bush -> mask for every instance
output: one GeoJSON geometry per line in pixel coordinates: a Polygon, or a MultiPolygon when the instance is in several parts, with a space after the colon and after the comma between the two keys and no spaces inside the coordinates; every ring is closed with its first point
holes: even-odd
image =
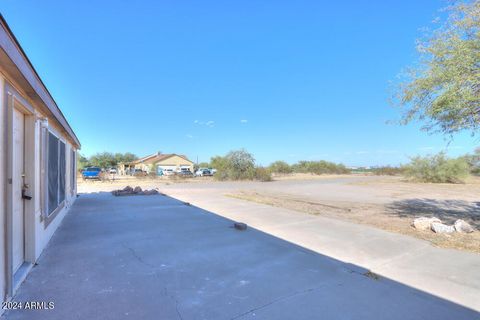
{"type": "Polygon", "coordinates": [[[242,149],[243,150],[231,151],[225,157],[217,156],[212,158],[210,163],[213,168],[218,169],[214,176],[218,180],[252,180],[257,179],[263,181],[271,181],[271,176],[269,171],[264,168],[255,166],[255,160],[253,155],[242,149]]]}
{"type": "Polygon", "coordinates": [[[275,173],[283,174],[287,174],[292,173],[293,170],[291,166],[287,163],[283,161],[276,161],[271,164],[270,164],[269,168],[270,172],[275,173]]]}
{"type": "Polygon", "coordinates": [[[400,167],[397,167],[386,166],[382,167],[372,168],[370,172],[375,175],[385,175],[389,176],[402,175],[404,172],[404,168],[400,167]]]}
{"type": "Polygon", "coordinates": [[[405,176],[419,182],[442,183],[462,183],[469,173],[469,165],[465,158],[463,157],[453,159],[451,158],[447,158],[443,152],[436,155],[426,156],[419,156],[412,158],[410,163],[403,168],[405,176]]]}
{"type": "Polygon", "coordinates": [[[255,175],[255,161],[252,155],[246,151],[242,149],[243,150],[231,151],[225,157],[218,156],[211,158],[211,166],[218,170],[214,176],[217,180],[249,180],[254,179],[255,175]]]}
{"type": "Polygon", "coordinates": [[[470,173],[476,175],[480,175],[480,148],[476,148],[473,155],[468,154],[464,156],[465,160],[468,162],[470,169],[470,173]]]}
{"type": "Polygon", "coordinates": [[[264,182],[268,182],[273,180],[271,174],[271,173],[267,168],[261,167],[256,167],[255,170],[255,179],[264,182]]]}
{"type": "Polygon", "coordinates": [[[338,164],[322,160],[320,161],[300,161],[292,166],[293,171],[299,173],[311,173],[319,175],[322,174],[346,174],[351,172],[342,164],[338,164]]]}

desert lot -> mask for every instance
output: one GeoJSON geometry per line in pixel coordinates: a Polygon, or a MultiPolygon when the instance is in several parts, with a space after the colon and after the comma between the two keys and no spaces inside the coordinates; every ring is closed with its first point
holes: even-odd
{"type": "MultiPolygon", "coordinates": [[[[86,193],[115,190],[129,185],[145,188],[155,188],[167,195],[197,204],[194,199],[213,199],[219,202],[228,199],[250,202],[285,209],[293,214],[319,216],[353,222],[426,240],[436,246],[480,253],[480,182],[480,178],[472,178],[464,184],[428,184],[408,182],[399,177],[385,177],[358,175],[332,175],[318,176],[298,175],[276,177],[273,182],[220,182],[207,178],[183,179],[158,179],[122,177],[107,181],[79,181],[78,189],[79,193],[86,193]],[[463,219],[472,225],[478,231],[468,234],[436,234],[430,231],[418,231],[411,226],[412,219],[420,216],[437,217],[447,224],[451,224],[458,219],[463,219]]],[[[211,206],[207,209],[216,208],[211,206]]]]}
{"type": "MultiPolygon", "coordinates": [[[[295,175],[278,177],[272,182],[218,182],[210,178],[178,179],[142,179],[127,177],[113,181],[80,181],[78,188],[81,197],[92,197],[81,193],[107,192],[127,186],[139,186],[145,189],[156,189],[163,194],[181,201],[184,205],[197,207],[229,220],[245,222],[252,229],[260,231],[303,248],[308,252],[315,252],[353,266],[358,266],[369,271],[363,274],[376,280],[389,279],[480,312],[478,268],[480,264],[480,199],[480,179],[474,178],[464,184],[421,184],[408,182],[399,177],[383,177],[359,175],[323,176],[295,175]],[[470,233],[437,234],[431,231],[418,231],[411,226],[412,220],[419,216],[436,216],[448,225],[459,219],[463,219],[471,224],[477,231],[470,233]]],[[[130,197],[137,202],[162,195],[136,196],[121,196],[115,201],[113,195],[108,195],[114,203],[125,201],[130,197]]]]}

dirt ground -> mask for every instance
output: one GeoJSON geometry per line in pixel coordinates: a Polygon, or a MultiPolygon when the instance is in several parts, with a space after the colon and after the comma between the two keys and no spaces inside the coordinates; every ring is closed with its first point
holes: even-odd
{"type": "Polygon", "coordinates": [[[289,175],[275,178],[274,182],[217,182],[210,178],[180,179],[161,178],[157,179],[125,177],[112,181],[79,181],[78,192],[88,192],[109,191],[121,188],[127,185],[145,188],[155,188],[168,194],[169,189],[181,189],[187,192],[213,192],[221,196],[226,196],[288,209],[304,213],[351,221],[357,223],[369,225],[389,231],[405,234],[429,241],[436,246],[470,251],[480,253],[480,200],[480,178],[472,178],[464,184],[429,184],[408,182],[398,177],[381,177],[358,175],[326,175],[322,176],[306,175],[289,175]],[[418,231],[411,226],[412,219],[420,216],[437,217],[447,224],[452,224],[458,219],[463,219],[478,230],[470,234],[436,234],[430,231],[418,231]]]}

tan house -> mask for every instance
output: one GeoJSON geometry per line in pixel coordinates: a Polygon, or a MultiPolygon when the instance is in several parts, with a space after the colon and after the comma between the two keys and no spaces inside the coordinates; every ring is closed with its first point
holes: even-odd
{"type": "Polygon", "coordinates": [[[130,163],[130,166],[136,169],[140,169],[146,172],[151,172],[152,168],[155,168],[158,173],[160,170],[164,171],[178,172],[182,170],[188,170],[194,173],[194,162],[190,161],[187,157],[183,155],[171,154],[166,154],[157,153],[147,156],[130,163]]]}
{"type": "Polygon", "coordinates": [[[3,17],[0,14],[0,204],[0,220],[4,226],[0,228],[0,291],[3,301],[9,300],[39,257],[43,250],[76,198],[76,157],[80,142],[19,44],[3,17]]]}

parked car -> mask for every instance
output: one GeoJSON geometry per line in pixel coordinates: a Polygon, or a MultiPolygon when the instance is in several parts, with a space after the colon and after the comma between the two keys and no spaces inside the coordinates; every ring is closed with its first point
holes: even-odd
{"type": "Polygon", "coordinates": [[[101,172],[102,172],[101,168],[97,167],[86,167],[82,172],[82,177],[84,180],[91,179],[96,179],[100,180],[101,178],[101,172]]]}
{"type": "Polygon", "coordinates": [[[211,176],[213,175],[209,169],[202,168],[198,170],[197,170],[195,174],[197,176],[211,176]]]}
{"type": "Polygon", "coordinates": [[[175,171],[174,170],[169,168],[165,168],[164,170],[163,168],[163,175],[168,176],[174,175],[175,173],[175,171]]]}
{"type": "Polygon", "coordinates": [[[147,174],[147,172],[146,172],[141,169],[137,169],[139,168],[135,169],[134,169],[132,173],[133,176],[146,176],[147,174]]]}
{"type": "Polygon", "coordinates": [[[116,168],[111,168],[107,171],[111,174],[117,174],[117,172],[116,168]]]}
{"type": "Polygon", "coordinates": [[[182,170],[178,172],[177,175],[185,177],[193,176],[193,173],[189,170],[182,170]]]}

